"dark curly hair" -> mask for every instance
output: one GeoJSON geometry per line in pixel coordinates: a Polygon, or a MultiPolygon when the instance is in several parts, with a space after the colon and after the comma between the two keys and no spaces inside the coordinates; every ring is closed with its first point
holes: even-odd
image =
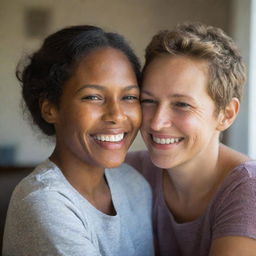
{"type": "Polygon", "coordinates": [[[207,60],[209,67],[208,93],[214,101],[216,106],[216,110],[218,111],[225,108],[234,96],[240,100],[241,100],[243,90],[246,78],[246,72],[244,63],[239,51],[234,41],[219,28],[218,28],[197,22],[193,23],[185,23],[177,25],[175,29],[161,31],[153,37],[146,49],[145,57],[146,61],[144,68],[144,70],[153,59],[162,54],[166,54],[172,56],[177,56],[181,55],[199,59],[203,59],[207,60]]]}
{"type": "Polygon", "coordinates": [[[58,106],[64,83],[72,76],[74,69],[81,59],[90,52],[99,48],[109,47],[117,49],[123,52],[127,57],[131,63],[139,83],[141,77],[140,64],[138,59],[132,49],[124,38],[120,34],[106,32],[102,29],[98,27],[87,25],[80,25],[65,28],[54,33],[45,39],[40,49],[31,56],[28,57],[28,62],[20,69],[21,66],[19,62],[16,72],[16,76],[21,83],[22,89],[22,94],[25,106],[29,111],[32,117],[33,123],[37,125],[45,134],[50,136],[55,134],[55,130],[53,124],[48,123],[41,117],[40,102],[43,99],[47,99],[58,106]]]}

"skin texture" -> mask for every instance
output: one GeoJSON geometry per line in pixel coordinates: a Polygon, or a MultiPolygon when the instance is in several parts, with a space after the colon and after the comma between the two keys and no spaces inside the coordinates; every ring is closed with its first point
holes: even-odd
{"type": "MultiPolygon", "coordinates": [[[[234,97],[226,107],[217,114],[215,104],[207,92],[208,72],[208,65],[206,61],[184,56],[159,55],[147,66],[143,75],[141,98],[143,114],[143,120],[141,130],[142,136],[148,148],[152,162],[160,168],[166,170],[163,177],[164,198],[169,209],[173,214],[177,222],[182,223],[194,220],[202,215],[219,186],[232,168],[249,158],[219,143],[219,135],[233,123],[238,113],[240,102],[234,97]],[[177,142],[170,144],[161,144],[161,139],[178,140],[177,142]]],[[[256,255],[256,241],[246,237],[224,237],[212,241],[211,256],[244,255],[242,256],[256,255]]]]}
{"type": "Polygon", "coordinates": [[[217,121],[214,115],[215,104],[208,95],[205,86],[207,79],[206,73],[207,71],[205,62],[198,62],[188,61],[184,58],[171,58],[166,56],[157,59],[150,64],[146,70],[143,83],[142,96],[143,118],[142,135],[149,149],[153,163],[161,168],[182,167],[187,164],[190,165],[197,165],[196,161],[193,163],[195,156],[204,157],[204,153],[207,148],[219,135],[216,129],[217,125],[217,121]],[[181,138],[184,140],[179,143],[161,146],[157,145],[151,140],[151,135],[158,137],[181,138]],[[157,68],[161,65],[161,69],[157,68]]]}
{"type": "Polygon", "coordinates": [[[65,83],[59,106],[58,107],[46,100],[42,104],[42,114],[46,121],[54,124],[56,132],[56,147],[50,159],[57,164],[72,185],[88,200],[97,208],[105,213],[114,214],[115,212],[112,205],[110,192],[103,175],[104,168],[109,168],[116,167],[122,163],[129,147],[136,135],[141,122],[141,110],[139,102],[139,91],[136,76],[128,59],[121,51],[110,48],[101,48],[93,51],[84,57],[76,67],[74,73],[69,80],[65,83]],[[113,135],[125,133],[124,139],[119,142],[101,142],[95,138],[100,135],[113,135]]]}
{"type": "Polygon", "coordinates": [[[215,240],[212,244],[211,250],[209,255],[212,256],[218,256],[216,255],[225,256],[254,256],[256,255],[256,249],[255,240],[253,239],[245,238],[247,237],[229,236],[231,237],[226,237],[220,238],[215,240]]]}

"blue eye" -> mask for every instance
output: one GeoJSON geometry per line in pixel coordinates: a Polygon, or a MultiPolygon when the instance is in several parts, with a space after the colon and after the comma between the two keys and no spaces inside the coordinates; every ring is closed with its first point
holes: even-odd
{"type": "Polygon", "coordinates": [[[177,102],[174,104],[176,107],[185,108],[191,107],[191,105],[187,103],[183,102],[177,102]]]}

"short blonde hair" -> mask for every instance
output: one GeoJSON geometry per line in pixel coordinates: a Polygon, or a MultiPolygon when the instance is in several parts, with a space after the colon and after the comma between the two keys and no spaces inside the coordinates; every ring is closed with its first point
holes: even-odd
{"type": "Polygon", "coordinates": [[[228,36],[219,28],[205,25],[201,23],[185,23],[179,25],[172,31],[167,30],[161,31],[153,37],[146,49],[145,58],[146,60],[144,68],[156,57],[162,54],[168,54],[172,56],[182,55],[200,59],[206,59],[209,65],[209,75],[208,92],[210,96],[214,101],[218,111],[226,107],[229,102],[235,97],[241,100],[244,85],[246,77],[245,66],[238,49],[232,39],[228,36]]]}

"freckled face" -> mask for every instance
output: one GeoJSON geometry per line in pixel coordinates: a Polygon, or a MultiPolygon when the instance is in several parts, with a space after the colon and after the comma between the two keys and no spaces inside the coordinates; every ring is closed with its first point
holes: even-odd
{"type": "Polygon", "coordinates": [[[135,73],[128,59],[121,51],[110,48],[102,48],[91,52],[82,59],[76,69],[73,75],[66,83],[64,87],[57,113],[58,118],[55,124],[58,152],[64,152],[64,155],[89,165],[99,167],[114,167],[120,165],[123,161],[130,145],[134,139],[141,122],[141,110],[139,102],[139,90],[135,73]]]}
{"type": "Polygon", "coordinates": [[[207,161],[212,145],[218,141],[219,133],[217,129],[217,119],[215,111],[215,105],[213,101],[207,93],[208,71],[207,61],[197,60],[187,57],[180,56],[174,57],[164,55],[156,58],[146,67],[143,78],[141,97],[142,104],[143,118],[141,133],[150,153],[153,163],[157,166],[164,169],[176,167],[188,164],[192,165],[202,161],[207,161]]]}

